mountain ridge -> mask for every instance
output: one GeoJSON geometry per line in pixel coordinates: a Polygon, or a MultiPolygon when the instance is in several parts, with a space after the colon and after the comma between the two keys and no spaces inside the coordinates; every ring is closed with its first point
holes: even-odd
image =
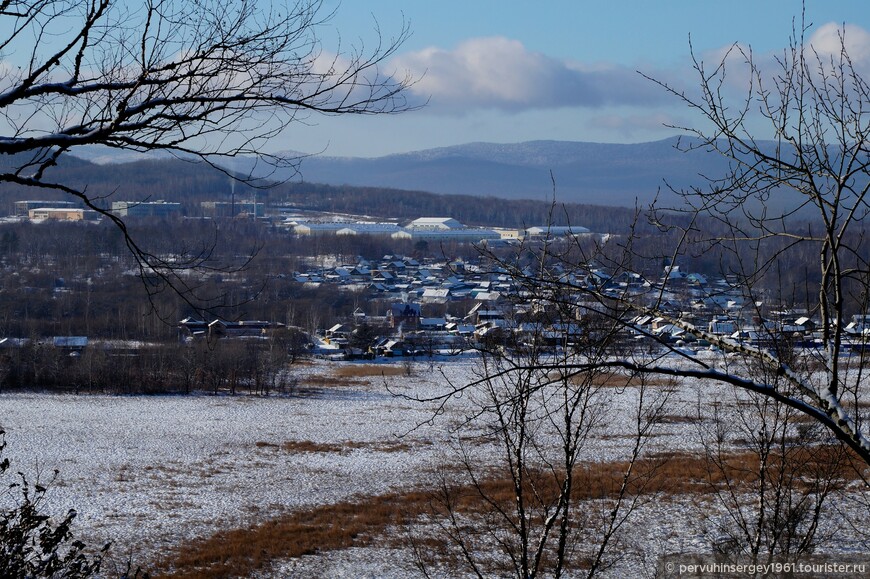
{"type": "MultiPolygon", "coordinates": [[[[508,143],[475,142],[375,157],[345,157],[309,156],[289,151],[282,153],[291,158],[299,158],[300,175],[291,170],[269,173],[268,178],[341,186],[376,187],[511,199],[555,200],[562,202],[631,207],[650,204],[655,200],[667,204],[678,203],[680,198],[669,189],[703,184],[701,174],[720,175],[726,167],[721,157],[697,151],[683,152],[676,148],[678,136],[658,141],[629,144],[542,140],[508,143]]],[[[259,177],[256,157],[233,158],[227,169],[259,177]]],[[[112,159],[111,150],[84,151],[83,158],[104,164],[112,159]]],[[[125,162],[130,156],[116,157],[125,162]]]]}
{"type": "Polygon", "coordinates": [[[721,158],[696,151],[684,152],[676,149],[677,137],[654,142],[631,144],[594,143],[579,141],[531,141],[509,144],[479,142],[372,158],[310,157],[301,159],[300,168],[304,181],[337,185],[376,186],[423,190],[436,193],[490,196],[512,199],[556,199],[561,202],[596,203],[628,207],[648,204],[658,197],[659,201],[674,203],[678,200],[665,184],[680,188],[699,184],[701,174],[716,174],[726,168],[721,158]]]}

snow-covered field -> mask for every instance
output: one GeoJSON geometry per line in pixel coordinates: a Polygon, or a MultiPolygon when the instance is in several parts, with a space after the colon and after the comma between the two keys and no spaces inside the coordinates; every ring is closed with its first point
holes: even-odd
{"type": "MultiPolygon", "coordinates": [[[[433,465],[437,463],[446,432],[439,428],[410,429],[431,417],[426,408],[398,399],[387,392],[381,378],[369,378],[367,384],[325,389],[300,397],[211,396],[207,395],[151,397],[139,396],[62,395],[31,393],[1,395],[0,404],[8,446],[6,454],[16,469],[48,481],[54,469],[61,471],[50,492],[50,507],[58,513],[74,506],[78,510],[77,527],[94,537],[103,536],[144,551],[165,548],[184,538],[214,531],[217,523],[231,527],[279,512],[424,483],[433,465]],[[350,441],[362,444],[343,452],[286,452],[279,447],[287,441],[307,441],[340,445],[350,441]]],[[[425,377],[406,378],[421,392],[430,387],[425,377]]]]}
{"type": "MultiPolygon", "coordinates": [[[[7,457],[32,479],[49,480],[55,468],[60,472],[49,493],[49,508],[57,514],[73,507],[79,512],[74,530],[91,545],[113,540],[115,554],[143,563],[190,538],[209,535],[222,528],[236,528],[290,511],[355,498],[430,485],[438,468],[457,459],[450,447],[454,429],[471,409],[468,396],[454,400],[442,415],[432,418],[435,406],[394,396],[397,391],[424,397],[445,391],[445,374],[456,384],[471,379],[474,359],[444,363],[440,371],[420,362],[411,376],[368,377],[291,396],[119,396],[6,393],[0,395],[0,424],[7,434],[7,457]],[[309,442],[327,451],[292,451],[309,442]]],[[[634,542],[655,552],[702,548],[710,542],[695,524],[705,506],[686,498],[651,504],[639,511],[634,542]]],[[[346,551],[276,563],[275,575],[364,576],[405,576],[413,570],[406,553],[353,548],[346,551]]],[[[635,389],[614,389],[606,422],[585,453],[588,460],[622,460],[631,438],[612,436],[630,429],[636,402],[635,389]]],[[[655,447],[690,450],[697,447],[690,421],[674,420],[662,425],[653,442],[655,447]]],[[[691,384],[670,392],[669,412],[672,416],[691,416],[700,394],[691,384]]],[[[326,375],[337,365],[319,361],[296,372],[326,375]]],[[[481,463],[493,460],[494,447],[478,446],[475,450],[481,463]]],[[[304,386],[305,374],[297,376],[304,386]]]]}

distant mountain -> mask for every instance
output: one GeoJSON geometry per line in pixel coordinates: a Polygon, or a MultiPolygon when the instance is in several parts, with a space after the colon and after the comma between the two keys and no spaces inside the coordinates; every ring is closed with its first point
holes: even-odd
{"type": "MultiPolygon", "coordinates": [[[[254,189],[205,164],[147,154],[132,162],[122,162],[130,157],[109,148],[76,150],[76,154],[100,163],[93,163],[65,154],[46,174],[47,179],[84,189],[96,200],[166,200],[186,203],[194,215],[201,201],[252,198],[265,202],[284,201],[316,211],[337,211],[401,218],[446,214],[472,224],[497,222],[511,225],[540,221],[539,205],[547,209],[555,191],[556,202],[575,206],[578,217],[571,222],[589,224],[592,205],[606,213],[608,208],[647,206],[658,196],[660,207],[675,207],[683,203],[668,187],[704,186],[703,175],[722,176],[727,170],[727,161],[719,155],[698,150],[686,153],[677,148],[677,138],[641,144],[607,144],[557,141],[536,141],[514,144],[473,143],[374,158],[301,157],[301,177],[292,171],[268,175],[285,184],[254,189]],[[511,200],[517,203],[496,203],[493,198],[511,200]]],[[[1,200],[58,197],[61,193],[29,189],[7,183],[0,187],[1,200]]],[[[261,159],[235,157],[225,170],[262,177],[267,170],[261,159]]],[[[765,206],[772,216],[787,206],[795,207],[796,195],[785,190],[766,199],[765,206]]],[[[0,165],[17,166],[22,159],[0,156],[0,165]]],[[[608,215],[596,214],[595,222],[606,222],[608,215]]]]}
{"type": "MultiPolygon", "coordinates": [[[[677,138],[662,141],[636,144],[609,144],[563,141],[533,141],[514,144],[474,143],[371,158],[314,156],[301,158],[301,177],[305,182],[335,185],[381,187],[437,193],[497,197],[511,199],[551,200],[554,192],[558,201],[632,207],[636,203],[649,204],[666,182],[678,186],[699,184],[699,173],[714,174],[723,167],[720,157],[697,152],[685,153],[676,149],[677,138]]],[[[166,158],[159,153],[129,153],[104,147],[89,147],[76,150],[75,155],[97,164],[115,164],[166,158]]],[[[234,171],[264,176],[267,170],[253,158],[233,158],[226,167],[234,171]]],[[[269,178],[299,180],[299,176],[289,171],[268,173],[269,178]]],[[[300,153],[286,152],[287,157],[299,157],[300,153]]]]}
{"type": "Polygon", "coordinates": [[[677,138],[662,141],[636,144],[610,144],[557,141],[533,141],[515,144],[475,143],[372,158],[308,157],[300,163],[304,181],[337,185],[374,186],[422,190],[436,193],[490,196],[512,199],[551,199],[554,192],[558,201],[631,207],[638,203],[649,204],[658,194],[669,201],[674,197],[666,191],[665,183],[680,187],[702,184],[701,174],[716,175],[726,168],[722,157],[701,152],[686,153],[676,149],[677,138]]]}
{"type": "MultiPolygon", "coordinates": [[[[308,183],[341,186],[387,188],[435,193],[511,199],[552,200],[554,193],[558,202],[626,207],[647,206],[658,197],[661,206],[676,206],[681,202],[670,189],[705,185],[704,176],[722,176],[727,168],[727,161],[720,155],[699,150],[685,152],[677,148],[678,141],[676,137],[660,141],[634,144],[609,144],[567,141],[532,141],[514,144],[474,143],[371,158],[333,157],[321,156],[301,157],[299,175],[291,170],[273,171],[255,158],[238,157],[228,160],[227,170],[277,180],[303,181],[308,183]]],[[[110,149],[86,150],[83,156],[95,162],[103,163],[129,159],[110,149]]],[[[779,209],[792,195],[786,194],[766,203],[769,209],[779,209]]],[[[286,153],[288,157],[299,158],[300,153],[286,153]]]]}
{"type": "Polygon", "coordinates": [[[177,157],[167,152],[158,150],[145,152],[141,152],[118,149],[102,145],[90,145],[82,147],[77,147],[71,155],[95,164],[102,165],[124,164],[142,161],[164,159],[172,159],[177,157]]]}

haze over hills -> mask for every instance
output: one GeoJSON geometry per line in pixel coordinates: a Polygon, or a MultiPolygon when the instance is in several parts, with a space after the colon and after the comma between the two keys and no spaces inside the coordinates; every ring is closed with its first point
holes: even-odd
{"type": "MultiPolygon", "coordinates": [[[[514,144],[472,143],[372,158],[307,156],[292,152],[281,153],[287,157],[300,159],[298,173],[291,169],[275,170],[253,156],[228,159],[225,167],[230,171],[276,180],[347,187],[364,187],[519,200],[551,201],[555,192],[556,202],[629,208],[649,206],[657,197],[659,207],[682,206],[682,200],[669,189],[705,185],[704,175],[718,177],[724,175],[729,164],[721,155],[700,149],[685,151],[686,139],[678,149],[678,137],[660,141],[634,144],[611,144],[565,141],[532,141],[514,144]]],[[[126,163],[136,158],[162,162],[179,162],[164,154],[133,154],[104,147],[77,150],[76,155],[102,165],[126,163]]],[[[771,196],[764,202],[767,210],[777,212],[796,207],[799,199],[784,190],[782,195],[771,196]]],[[[772,153],[776,143],[769,142],[772,153]]]]}
{"type": "MultiPolygon", "coordinates": [[[[554,189],[558,202],[630,207],[649,204],[658,193],[665,203],[674,200],[665,190],[664,183],[680,186],[702,183],[699,174],[718,174],[725,168],[721,157],[700,152],[685,153],[676,149],[677,138],[662,141],[636,144],[610,144],[564,141],[533,141],[514,144],[474,143],[371,158],[315,156],[304,157],[301,162],[301,178],[308,183],[378,187],[514,199],[552,200],[554,189]]],[[[75,154],[97,163],[128,162],[137,157],[103,148],[84,150],[75,154]]],[[[231,170],[248,173],[256,162],[250,158],[233,159],[231,170]]],[[[299,180],[300,176],[278,172],[273,178],[299,180]]],[[[287,156],[294,157],[300,154],[288,152],[287,156]]]]}
{"type": "Polygon", "coordinates": [[[309,157],[303,160],[301,166],[303,178],[311,182],[424,190],[436,193],[490,196],[513,199],[551,199],[555,190],[557,201],[564,202],[589,203],[630,207],[651,202],[666,182],[678,186],[701,183],[699,173],[716,174],[724,169],[723,160],[718,156],[698,152],[686,153],[676,150],[677,138],[637,144],[609,144],[562,141],[534,141],[512,144],[475,143],[372,158],[309,157]]]}

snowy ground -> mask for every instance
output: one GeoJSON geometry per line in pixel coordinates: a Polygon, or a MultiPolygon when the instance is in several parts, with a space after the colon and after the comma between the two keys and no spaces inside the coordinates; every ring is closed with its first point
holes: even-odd
{"type": "Polygon", "coordinates": [[[8,447],[6,454],[16,468],[47,481],[55,468],[61,473],[51,488],[51,508],[58,513],[75,506],[79,514],[76,524],[95,536],[103,534],[120,545],[134,544],[146,551],[171,545],[183,538],[215,530],[215,521],[234,527],[262,515],[425,483],[427,473],[437,461],[443,431],[433,427],[406,434],[414,425],[429,418],[428,411],[391,397],[376,377],[369,386],[325,389],[318,394],[301,397],[203,396],[176,397],[74,396],[43,394],[4,394],[0,400],[8,447]],[[279,446],[288,441],[341,444],[351,440],[364,445],[344,452],[284,452],[279,446]],[[391,450],[408,445],[404,452],[391,450]]]}
{"type": "MultiPolygon", "coordinates": [[[[50,508],[58,514],[74,506],[78,512],[76,532],[91,544],[114,540],[116,553],[143,562],[188,539],[266,519],[286,511],[430,484],[438,467],[456,459],[450,450],[451,430],[469,410],[467,397],[456,401],[432,421],[434,406],[397,398],[391,392],[402,391],[422,396],[443,392],[446,381],[440,372],[420,363],[411,376],[371,377],[297,396],[74,396],[32,393],[0,394],[0,426],[7,431],[7,453],[15,469],[47,481],[56,468],[61,472],[50,490],[50,508]],[[309,442],[332,447],[328,452],[292,452],[280,447],[287,442],[309,442]],[[334,451],[351,440],[354,444],[342,452],[334,451]]],[[[413,571],[406,553],[373,549],[355,549],[275,564],[275,576],[402,577],[413,571]]],[[[635,540],[646,548],[656,544],[655,551],[704,548],[710,541],[695,524],[703,509],[690,507],[687,503],[651,504],[640,512],[635,540]]],[[[629,439],[611,435],[630,428],[637,391],[630,388],[613,393],[605,433],[589,446],[588,460],[622,459],[629,439]]],[[[695,449],[694,424],[677,420],[662,426],[653,444],[665,448],[695,449]]],[[[691,385],[670,392],[669,414],[679,417],[691,416],[700,393],[691,385]]],[[[469,379],[474,362],[465,359],[441,366],[455,384],[469,379]]],[[[327,374],[335,365],[319,361],[304,372],[327,374]]],[[[493,448],[478,447],[480,461],[492,460],[493,448]]]]}

